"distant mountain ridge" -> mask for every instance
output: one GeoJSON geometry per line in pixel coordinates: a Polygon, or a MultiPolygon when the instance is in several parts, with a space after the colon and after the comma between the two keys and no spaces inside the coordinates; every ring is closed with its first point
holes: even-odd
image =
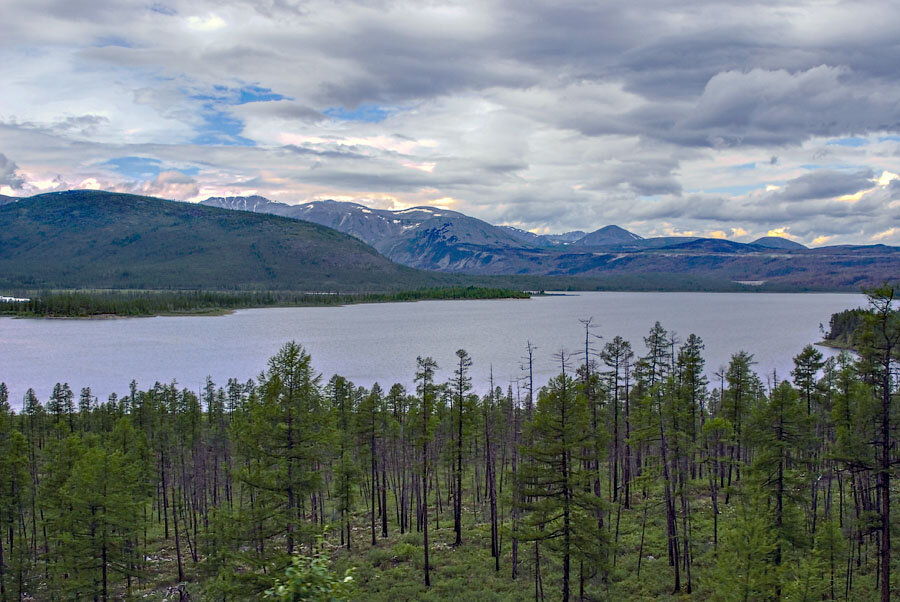
{"type": "Polygon", "coordinates": [[[621,274],[682,274],[725,279],[737,282],[752,281],[818,290],[854,289],[879,283],[886,279],[900,279],[900,248],[881,245],[861,246],[849,245],[809,249],[796,242],[769,236],[750,243],[698,237],[666,237],[644,238],[613,224],[588,233],[578,231],[559,235],[539,235],[508,226],[495,226],[455,211],[431,207],[418,207],[397,211],[371,209],[359,204],[329,200],[293,205],[269,201],[260,197],[209,198],[201,204],[266,212],[322,224],[360,238],[393,261],[421,269],[481,275],[555,275],[594,277],[621,274]]]}
{"type": "Polygon", "coordinates": [[[808,249],[806,246],[786,238],[773,236],[766,236],[753,241],[751,244],[770,248],[783,249],[808,249]]]}
{"type": "MultiPolygon", "coordinates": [[[[398,254],[422,233],[433,240],[446,242],[532,248],[563,246],[576,242],[587,234],[582,231],[540,235],[510,226],[496,226],[456,211],[432,207],[416,207],[400,210],[373,209],[357,203],[343,201],[325,200],[293,205],[267,199],[261,196],[239,197],[210,197],[199,204],[230,209],[269,213],[309,221],[337,229],[363,240],[389,256],[395,248],[398,254]]],[[[623,240],[642,239],[638,236],[616,226],[607,226],[623,233],[623,240]]]]}
{"type": "Polygon", "coordinates": [[[545,234],[541,235],[514,227],[505,225],[498,227],[506,231],[523,242],[534,244],[541,246],[552,246],[565,245],[576,241],[585,236],[585,231],[572,231],[559,234],[545,234]]]}
{"type": "Polygon", "coordinates": [[[571,246],[582,246],[589,247],[633,244],[644,239],[640,236],[615,225],[609,225],[590,233],[573,242],[571,246]]]}
{"type": "Polygon", "coordinates": [[[289,209],[290,205],[276,201],[272,201],[264,197],[257,195],[253,195],[248,197],[211,197],[200,204],[211,206],[217,206],[223,208],[261,213],[265,213],[280,214],[278,210],[289,209]]]}
{"type": "Polygon", "coordinates": [[[420,238],[451,244],[464,244],[517,247],[522,244],[520,239],[508,231],[455,211],[429,207],[415,207],[397,211],[372,209],[356,203],[329,200],[315,201],[299,205],[292,205],[270,201],[261,197],[213,197],[201,202],[202,205],[275,214],[320,224],[354,236],[371,245],[387,257],[413,267],[419,267],[412,249],[420,238]]]}

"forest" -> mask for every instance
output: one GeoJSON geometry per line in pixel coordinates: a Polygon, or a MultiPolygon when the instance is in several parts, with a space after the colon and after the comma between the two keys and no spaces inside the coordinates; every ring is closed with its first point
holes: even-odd
{"type": "Polygon", "coordinates": [[[74,290],[55,290],[24,291],[17,294],[28,301],[7,302],[0,304],[0,315],[11,315],[19,317],[73,317],[82,318],[116,316],[192,315],[219,314],[239,309],[263,307],[320,306],[429,300],[528,298],[529,294],[519,290],[470,286],[440,287],[381,293],[318,293],[286,291],[264,291],[260,290],[230,291],[100,290],[96,291],[74,290]]]}
{"type": "Polygon", "coordinates": [[[560,600],[889,600],[899,589],[892,534],[897,528],[896,492],[898,385],[895,351],[900,344],[900,318],[893,286],[867,291],[869,305],[856,323],[855,350],[827,358],[811,344],[798,351],[791,374],[756,374],[752,355],[737,349],[726,368],[707,379],[703,340],[693,334],[681,341],[656,322],[642,342],[643,353],[623,338],[599,339],[594,319],[583,319],[584,338],[556,355],[558,375],[538,389],[532,379],[535,346],[523,348],[522,379],[512,384],[472,383],[473,358],[460,349],[450,382],[437,382],[435,360],[419,356],[413,386],[361,387],[336,374],[325,381],[300,343],[286,342],[257,378],[243,383],[233,379],[192,392],[173,382],[138,386],[104,400],[60,382],[45,401],[29,390],[14,412],[5,385],[0,383],[0,600],[560,600]]]}

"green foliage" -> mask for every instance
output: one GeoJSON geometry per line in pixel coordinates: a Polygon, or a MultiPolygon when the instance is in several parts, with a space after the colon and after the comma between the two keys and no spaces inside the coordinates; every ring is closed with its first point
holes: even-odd
{"type": "MultiPolygon", "coordinates": [[[[829,330],[825,336],[825,343],[838,348],[860,350],[864,352],[866,348],[870,349],[874,346],[884,345],[886,333],[897,332],[900,328],[900,318],[895,306],[897,298],[897,284],[891,285],[886,283],[879,287],[863,290],[870,298],[869,307],[846,310],[833,314],[830,319],[829,330]],[[878,319],[878,309],[873,303],[879,299],[891,299],[887,303],[888,308],[894,307],[893,312],[887,312],[888,318],[883,332],[874,324],[878,319]]],[[[894,358],[900,359],[900,348],[894,347],[894,358]]],[[[886,307],[881,302],[881,308],[886,307]]]]}
{"type": "Polygon", "coordinates": [[[408,562],[418,557],[421,553],[421,547],[408,542],[401,542],[394,545],[391,549],[391,555],[393,560],[404,562],[408,562]]]}
{"type": "Polygon", "coordinates": [[[50,453],[56,460],[49,465],[50,471],[45,478],[48,534],[55,543],[50,552],[56,562],[51,581],[54,590],[65,597],[96,596],[106,598],[114,578],[135,576],[140,563],[137,553],[137,538],[141,525],[140,510],[151,495],[145,483],[146,465],[140,444],[132,445],[130,450],[124,452],[118,447],[122,442],[136,437],[127,418],[117,424],[112,438],[105,442],[92,435],[81,436],[74,434],[52,445],[50,453]]]}
{"type": "Polygon", "coordinates": [[[835,427],[835,444],[832,449],[832,456],[855,469],[875,466],[875,452],[869,441],[874,430],[878,407],[877,401],[871,387],[860,381],[849,354],[843,351],[838,360],[831,415],[831,419],[835,427]]]}
{"type": "Polygon", "coordinates": [[[311,557],[296,554],[292,557],[291,564],[284,572],[284,578],[276,578],[274,586],[265,592],[264,599],[280,602],[340,602],[352,600],[354,593],[353,569],[347,569],[342,578],[335,574],[328,568],[328,558],[321,553],[311,557]]]}
{"type": "Polygon", "coordinates": [[[862,324],[863,316],[867,311],[861,308],[840,311],[831,315],[829,322],[829,329],[825,336],[825,340],[830,343],[841,346],[851,347],[855,344],[854,341],[855,334],[862,324]]]}
{"type": "Polygon", "coordinates": [[[716,562],[705,581],[705,586],[711,593],[711,599],[720,602],[738,602],[752,600],[770,600],[776,598],[776,591],[781,578],[778,569],[773,563],[774,552],[777,546],[777,537],[768,518],[757,511],[758,502],[752,499],[741,499],[728,526],[722,535],[716,562]]]}

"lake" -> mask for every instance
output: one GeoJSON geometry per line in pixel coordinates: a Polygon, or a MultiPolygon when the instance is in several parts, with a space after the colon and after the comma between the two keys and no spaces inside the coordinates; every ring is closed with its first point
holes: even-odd
{"type": "Polygon", "coordinates": [[[560,371],[554,356],[561,350],[583,354],[584,328],[578,319],[593,318],[594,347],[598,352],[606,341],[619,334],[631,342],[637,354],[644,354],[643,338],[657,320],[681,341],[693,332],[703,339],[709,376],[727,363],[732,354],[742,349],[755,355],[755,369],[764,379],[776,370],[780,378],[789,378],[793,358],[805,345],[821,340],[820,323],[827,326],[831,313],[865,305],[865,296],[849,294],[773,294],[588,292],[521,300],[433,301],[325,307],[249,309],[218,317],[164,317],[97,320],[29,319],[0,318],[0,380],[8,384],[12,406],[19,408],[27,387],[32,387],[44,403],[56,382],[68,382],[77,395],[85,385],[102,401],[111,393],[125,394],[132,379],[142,388],[174,380],[182,387],[199,390],[208,375],[221,386],[232,376],[244,381],[264,371],[267,361],[286,341],[297,340],[311,353],[314,366],[326,379],[337,372],[359,385],[412,383],[418,355],[433,357],[439,364],[438,380],[451,378],[456,349],[465,348],[473,358],[472,377],[477,390],[485,392],[492,366],[495,383],[504,387],[520,378],[527,341],[535,345],[535,385],[541,385],[560,371]]]}

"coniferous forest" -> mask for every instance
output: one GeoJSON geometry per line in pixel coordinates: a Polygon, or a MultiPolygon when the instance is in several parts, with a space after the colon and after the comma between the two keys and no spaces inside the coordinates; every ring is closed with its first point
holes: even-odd
{"type": "Polygon", "coordinates": [[[535,346],[523,348],[522,380],[511,385],[472,382],[473,359],[460,349],[450,382],[438,382],[433,359],[417,357],[414,387],[360,387],[337,375],[325,381],[300,343],[286,343],[254,381],[208,382],[202,392],[179,388],[178,383],[132,384],[128,392],[99,402],[88,388],[76,392],[62,382],[42,401],[30,390],[16,412],[0,384],[0,600],[407,600],[620,600],[675,599],[721,600],[889,600],[900,591],[898,553],[893,549],[900,511],[890,503],[897,499],[897,362],[900,328],[893,287],[870,290],[868,309],[855,324],[854,349],[827,360],[812,344],[797,352],[791,374],[756,374],[752,355],[736,349],[727,368],[708,378],[699,336],[678,339],[657,322],[639,342],[595,337],[592,320],[584,320],[584,338],[556,356],[559,374],[538,390],[532,380],[535,346]]]}

